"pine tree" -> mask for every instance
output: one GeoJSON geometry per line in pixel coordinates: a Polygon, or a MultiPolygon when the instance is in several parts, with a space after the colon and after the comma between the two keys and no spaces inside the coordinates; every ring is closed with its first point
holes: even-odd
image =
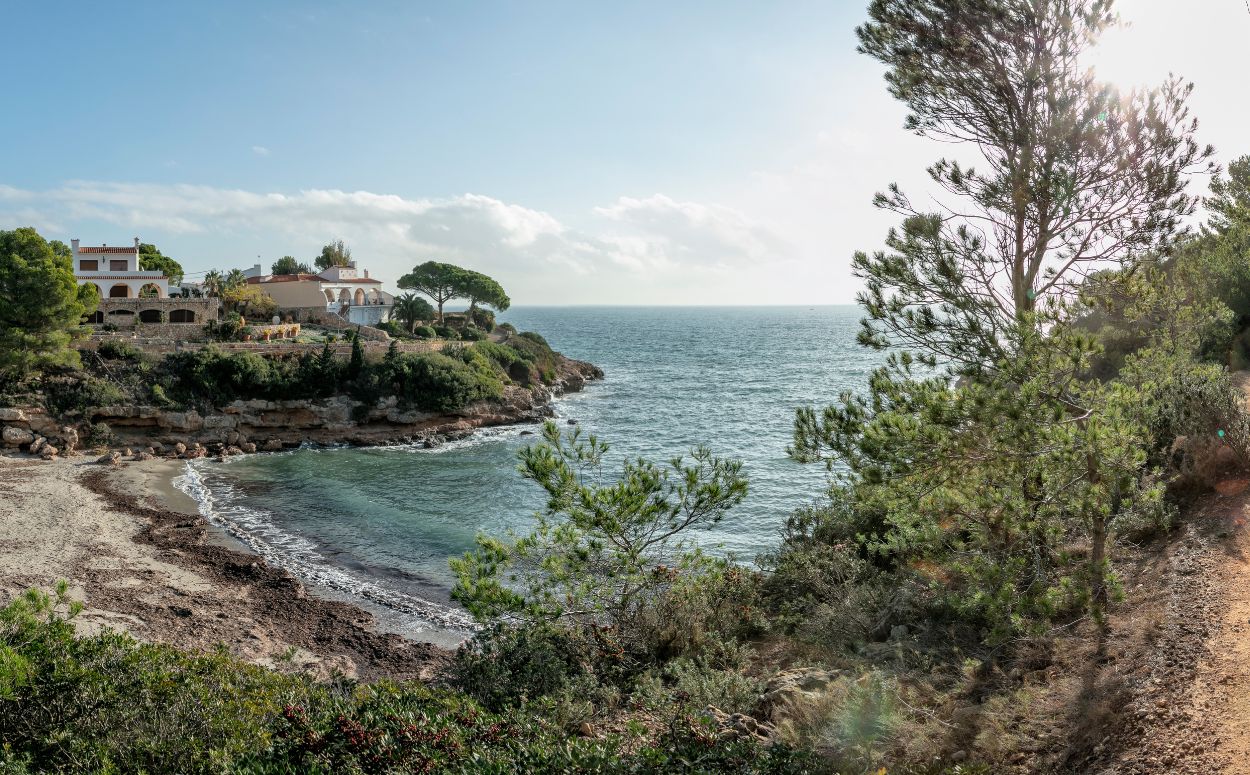
{"type": "Polygon", "coordinates": [[[349,362],[347,367],[346,376],[348,380],[354,381],[358,379],[362,373],[364,368],[364,352],[358,331],[352,331],[352,348],[349,362]]]}
{"type": "Polygon", "coordinates": [[[316,370],[319,384],[318,393],[322,396],[328,396],[337,391],[340,373],[340,368],[330,344],[327,341],[317,359],[316,370]]]}

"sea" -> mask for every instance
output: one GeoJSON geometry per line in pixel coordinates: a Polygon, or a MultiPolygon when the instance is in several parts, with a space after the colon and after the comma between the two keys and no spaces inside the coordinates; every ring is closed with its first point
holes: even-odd
{"type": "MultiPolygon", "coordinates": [[[[695,536],[705,549],[747,564],[776,546],[787,517],[801,506],[822,500],[829,476],[823,465],[799,464],[787,456],[796,408],[833,403],[844,390],[863,391],[882,354],[860,348],[855,341],[861,310],[853,306],[781,307],[575,307],[514,307],[498,317],[524,331],[537,331],[559,352],[603,367],[607,378],[555,402],[556,421],[565,429],[574,424],[609,444],[607,473],[617,472],[626,458],[644,457],[662,463],[704,444],[720,457],[740,459],[749,482],[749,496],[718,525],[695,536]]],[[[473,548],[475,535],[526,531],[545,502],[541,489],[517,473],[517,452],[537,440],[537,427],[531,424],[481,430],[468,438],[431,449],[413,445],[372,448],[314,448],[190,463],[175,484],[197,500],[207,519],[274,564],[286,568],[322,594],[356,603],[372,611],[385,629],[438,642],[455,641],[471,630],[470,618],[449,598],[453,579],[447,561],[473,548]]]]}

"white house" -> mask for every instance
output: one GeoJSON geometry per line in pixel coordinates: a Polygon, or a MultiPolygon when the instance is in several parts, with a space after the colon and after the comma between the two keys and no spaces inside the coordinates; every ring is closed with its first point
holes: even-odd
{"type": "Polygon", "coordinates": [[[139,250],[140,240],[136,236],[133,246],[122,247],[98,246],[81,246],[78,239],[71,240],[74,275],[80,284],[92,283],[96,286],[102,299],[117,298],[167,298],[169,294],[168,280],[161,271],[142,271],[139,267],[139,250]]]}
{"type": "Polygon", "coordinates": [[[382,282],[369,276],[368,270],[358,270],[354,262],[345,267],[331,267],[318,274],[272,275],[261,274],[262,270],[260,264],[245,272],[249,284],[257,285],[262,291],[273,298],[280,308],[295,309],[321,308],[340,315],[352,323],[374,325],[388,319],[394,302],[393,295],[381,289],[382,282]]]}

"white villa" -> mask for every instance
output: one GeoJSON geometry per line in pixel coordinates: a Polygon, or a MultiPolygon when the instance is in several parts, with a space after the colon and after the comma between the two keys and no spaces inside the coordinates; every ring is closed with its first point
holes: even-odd
{"type": "Polygon", "coordinates": [[[393,295],[382,290],[382,281],[369,277],[369,270],[358,270],[354,262],[345,267],[331,267],[318,274],[264,275],[260,264],[245,272],[247,282],[258,286],[278,304],[279,308],[319,308],[337,313],[353,324],[374,325],[389,318],[394,299],[393,295]]]}
{"type": "Polygon", "coordinates": [[[139,250],[140,240],[136,236],[133,246],[122,247],[98,246],[81,246],[78,239],[71,240],[74,274],[80,285],[90,283],[96,285],[101,299],[136,298],[167,298],[169,294],[168,280],[161,271],[142,271],[139,267],[139,250]]]}

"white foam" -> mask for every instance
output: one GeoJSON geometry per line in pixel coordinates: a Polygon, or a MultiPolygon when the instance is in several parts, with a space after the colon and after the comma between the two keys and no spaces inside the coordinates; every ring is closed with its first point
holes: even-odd
{"type": "Polygon", "coordinates": [[[412,617],[411,626],[415,632],[432,626],[469,633],[475,626],[468,614],[461,610],[383,587],[340,566],[320,553],[312,541],[281,529],[267,511],[246,507],[246,497],[227,482],[216,483],[210,490],[195,464],[188,462],[183,474],[174,480],[174,485],[198,502],[201,516],[242,542],[272,565],[289,571],[302,581],[319,585],[360,598],[412,617]]]}

